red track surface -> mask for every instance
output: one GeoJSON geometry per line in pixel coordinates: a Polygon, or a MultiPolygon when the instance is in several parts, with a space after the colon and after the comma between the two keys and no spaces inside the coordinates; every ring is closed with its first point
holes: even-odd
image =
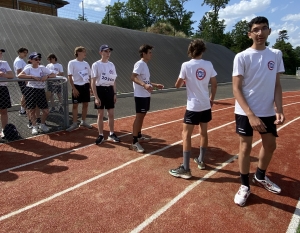
{"type": "MultiPolygon", "coordinates": [[[[220,100],[213,108],[213,119],[209,125],[209,147],[205,160],[208,169],[202,171],[198,170],[196,164],[191,161],[193,178],[189,180],[177,179],[168,174],[168,170],[177,166],[182,162],[182,146],[181,141],[182,119],[186,107],[181,107],[167,110],[148,113],[145,120],[143,133],[154,138],[150,143],[143,143],[146,154],[138,154],[128,149],[132,139],[131,132],[133,117],[119,119],[115,121],[117,135],[122,136],[122,143],[106,142],[98,146],[93,144],[97,133],[96,127],[91,130],[81,129],[69,133],[63,132],[40,136],[12,143],[0,145],[0,198],[0,232],[166,232],[286,232],[299,198],[300,183],[299,178],[300,146],[299,120],[300,112],[299,92],[286,92],[284,100],[286,120],[285,127],[279,130],[278,146],[268,170],[266,174],[282,188],[282,193],[277,196],[255,185],[251,187],[252,192],[245,207],[238,207],[233,202],[233,198],[240,185],[237,160],[234,159],[238,151],[238,138],[235,131],[233,108],[233,99],[220,100]],[[294,122],[287,124],[297,118],[294,122]]],[[[197,156],[199,151],[198,129],[195,129],[195,135],[192,141],[192,157],[197,156]]],[[[253,146],[251,172],[255,171],[257,164],[257,157],[261,144],[253,146]]],[[[255,134],[253,144],[261,138],[255,134]]]]}

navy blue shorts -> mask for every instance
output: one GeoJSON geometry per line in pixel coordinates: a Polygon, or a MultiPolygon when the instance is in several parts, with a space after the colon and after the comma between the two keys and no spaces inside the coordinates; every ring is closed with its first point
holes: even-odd
{"type": "Polygon", "coordinates": [[[150,99],[152,98],[148,97],[135,97],[135,103],[136,109],[136,113],[148,113],[146,112],[150,110],[150,99]]]}

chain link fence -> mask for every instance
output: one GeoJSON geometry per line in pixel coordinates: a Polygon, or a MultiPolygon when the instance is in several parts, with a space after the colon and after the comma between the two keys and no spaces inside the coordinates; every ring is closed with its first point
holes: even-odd
{"type": "MultiPolygon", "coordinates": [[[[21,81],[32,82],[32,79],[18,79],[16,78],[12,79],[0,78],[0,87],[2,87],[5,82],[7,87],[9,94],[4,90],[7,88],[0,88],[0,99],[3,106],[8,102],[10,96],[11,107],[7,109],[8,119],[8,123],[3,129],[0,124],[1,141],[2,143],[19,139],[26,138],[39,134],[63,130],[69,126],[68,93],[67,77],[58,76],[55,78],[47,79],[46,84],[38,88],[26,87],[22,92],[19,83],[21,81]],[[24,97],[26,106],[26,113],[20,111],[22,95],[24,97]],[[45,124],[41,123],[45,120],[45,124]],[[16,133],[18,133],[18,137],[16,137],[16,133]]],[[[1,115],[1,120],[6,117],[1,115]]]]}

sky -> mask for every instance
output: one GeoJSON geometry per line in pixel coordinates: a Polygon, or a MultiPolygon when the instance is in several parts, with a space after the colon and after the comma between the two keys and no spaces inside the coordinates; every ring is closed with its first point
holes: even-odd
{"type": "MultiPolygon", "coordinates": [[[[236,23],[241,20],[245,20],[249,21],[256,16],[264,16],[268,18],[270,26],[272,30],[271,34],[269,37],[270,46],[274,45],[278,36],[278,32],[282,30],[287,30],[289,38],[288,42],[291,43],[294,48],[300,45],[300,0],[229,0],[229,3],[227,4],[225,9],[221,9],[219,13],[219,19],[223,20],[224,18],[226,27],[225,32],[231,31],[236,23]]],[[[89,21],[93,22],[97,21],[100,23],[105,14],[105,7],[108,5],[112,5],[118,0],[83,0],[84,12],[89,21]]],[[[193,25],[195,31],[197,29],[200,20],[206,12],[211,11],[207,5],[201,6],[202,0],[190,0],[185,3],[184,8],[188,11],[192,11],[194,12],[192,20],[196,21],[193,25]]],[[[72,18],[76,18],[79,14],[82,14],[82,0],[67,0],[71,3],[60,10],[59,11],[59,16],[72,18]],[[70,12],[74,14],[70,17],[70,12]],[[75,12],[76,17],[74,15],[75,12]]]]}

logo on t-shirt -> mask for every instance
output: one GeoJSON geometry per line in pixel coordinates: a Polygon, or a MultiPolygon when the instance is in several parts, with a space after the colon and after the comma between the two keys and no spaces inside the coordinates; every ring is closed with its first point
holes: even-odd
{"type": "Polygon", "coordinates": [[[269,60],[268,65],[269,70],[273,70],[275,66],[275,62],[274,61],[270,61],[269,60]]]}
{"type": "Polygon", "coordinates": [[[199,80],[203,80],[204,79],[206,75],[206,71],[204,69],[200,68],[198,68],[196,72],[196,78],[199,80]]]}
{"type": "Polygon", "coordinates": [[[109,74],[113,74],[113,70],[109,70],[109,74]]]}

